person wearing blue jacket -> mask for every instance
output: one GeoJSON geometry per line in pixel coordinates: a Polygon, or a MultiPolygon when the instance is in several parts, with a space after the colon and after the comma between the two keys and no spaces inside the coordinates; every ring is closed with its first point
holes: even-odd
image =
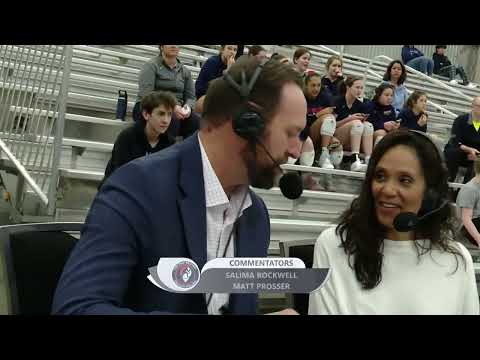
{"type": "Polygon", "coordinates": [[[407,78],[407,74],[406,69],[402,61],[398,60],[393,60],[388,66],[384,75],[383,79],[385,83],[388,83],[394,86],[394,95],[392,104],[396,111],[397,115],[403,108],[408,98],[407,90],[404,84],[407,78]]]}
{"type": "Polygon", "coordinates": [[[428,114],[426,113],[427,103],[427,93],[420,91],[414,91],[410,96],[407,101],[406,107],[399,113],[397,120],[400,124],[401,127],[405,127],[414,130],[425,132],[427,131],[428,114]]]}
{"type": "Polygon", "coordinates": [[[418,49],[413,46],[415,45],[404,45],[402,49],[402,59],[405,65],[414,68],[414,69],[430,76],[433,74],[434,63],[432,59],[425,57],[423,53],[418,49]]]}
{"type": "Polygon", "coordinates": [[[383,83],[376,88],[374,98],[366,105],[367,111],[366,111],[369,116],[368,120],[374,126],[374,146],[389,132],[398,129],[399,125],[396,121],[396,113],[395,108],[391,105],[394,97],[394,86],[387,83],[383,83]]]}
{"type": "Polygon", "coordinates": [[[235,57],[237,53],[238,45],[222,45],[219,54],[211,57],[205,62],[201,69],[195,84],[195,95],[197,100],[195,108],[195,112],[202,114],[203,110],[203,104],[206,92],[211,81],[222,76],[235,62],[235,57]]]}
{"type": "MultiPolygon", "coordinates": [[[[270,224],[268,211],[262,199],[251,190],[250,186],[267,189],[273,187],[274,179],[282,173],[277,164],[285,163],[288,156],[298,159],[300,144],[299,135],[306,123],[306,105],[300,75],[290,66],[272,61],[264,64],[248,99],[253,104],[262,104],[265,110],[262,114],[263,122],[257,124],[257,135],[262,146],[248,137],[244,137],[246,124],[234,128],[233,119],[245,105],[245,100],[234,86],[223,77],[211,85],[207,92],[201,130],[188,139],[149,156],[134,160],[117,169],[107,180],[100,190],[91,206],[79,239],[66,263],[54,295],[52,313],[68,315],[246,314],[256,314],[258,295],[251,293],[186,294],[166,291],[156,286],[148,279],[149,268],[157,265],[160,258],[189,258],[201,269],[207,262],[216,258],[247,257],[266,257],[270,239],[270,224]]],[[[248,82],[261,64],[257,58],[251,58],[233,65],[229,73],[234,82],[241,83],[244,73],[248,82]]],[[[183,271],[180,276],[185,285],[191,275],[183,271]]],[[[170,269],[164,269],[173,276],[171,281],[180,282],[170,269]]],[[[294,310],[286,309],[280,314],[294,314],[294,310]]]]}

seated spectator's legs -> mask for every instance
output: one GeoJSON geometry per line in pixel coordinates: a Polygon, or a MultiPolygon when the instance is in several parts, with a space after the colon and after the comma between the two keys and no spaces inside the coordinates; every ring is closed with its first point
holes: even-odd
{"type": "Polygon", "coordinates": [[[425,57],[426,56],[422,56],[411,60],[407,63],[407,66],[414,68],[414,69],[430,76],[432,74],[434,65],[433,60],[425,57]]]}
{"type": "Polygon", "coordinates": [[[317,119],[311,126],[310,129],[310,135],[312,139],[316,152],[316,159],[318,163],[318,166],[323,167],[331,168],[334,166],[330,163],[328,146],[331,141],[336,129],[336,120],[331,114],[327,114],[317,119]]]}
{"type": "Polygon", "coordinates": [[[302,146],[300,158],[300,165],[308,166],[312,166],[314,161],[315,151],[313,142],[311,138],[309,137],[308,136],[302,146]]]}
{"type": "Polygon", "coordinates": [[[378,130],[373,133],[374,140],[374,146],[376,146],[387,133],[385,130],[378,130]]]}
{"type": "Polygon", "coordinates": [[[337,138],[333,137],[329,146],[328,147],[330,155],[330,159],[335,168],[339,167],[343,159],[344,152],[343,151],[343,147],[339,140],[337,138]]]}
{"type": "Polygon", "coordinates": [[[427,73],[429,76],[432,76],[433,72],[434,64],[433,59],[425,57],[426,61],[427,73]]]}
{"type": "Polygon", "coordinates": [[[206,96],[203,96],[198,99],[197,100],[195,106],[194,112],[201,115],[203,112],[203,105],[205,97],[206,96]]]}
{"type": "Polygon", "coordinates": [[[172,121],[175,121],[179,123],[179,128],[177,133],[176,136],[182,136],[184,139],[188,137],[194,133],[198,130],[199,130],[200,120],[200,116],[194,112],[192,111],[189,117],[182,120],[178,120],[175,115],[175,113],[173,113],[172,117],[172,121]]]}
{"type": "Polygon", "coordinates": [[[462,79],[464,85],[468,85],[469,83],[469,81],[465,71],[463,67],[461,66],[456,66],[455,73],[456,74],[458,74],[462,79]]]}
{"type": "Polygon", "coordinates": [[[454,65],[450,65],[444,67],[439,70],[439,74],[440,76],[444,76],[449,78],[449,80],[453,80],[455,77],[455,71],[456,73],[455,67],[454,65]]]}
{"type": "Polygon", "coordinates": [[[444,150],[445,159],[448,170],[449,176],[449,181],[451,182],[455,180],[458,170],[459,166],[467,167],[467,172],[464,179],[464,183],[469,181],[473,175],[473,161],[468,160],[467,155],[465,152],[458,148],[452,148],[444,150]]]}
{"type": "MultiPolygon", "coordinates": [[[[301,154],[299,160],[299,164],[305,166],[312,166],[314,161],[315,151],[313,142],[311,138],[309,136],[302,145],[301,154]]],[[[312,173],[302,173],[303,184],[305,189],[318,191],[320,190],[324,190],[313,177],[312,173]]]]}
{"type": "Polygon", "coordinates": [[[364,130],[364,126],[362,122],[358,120],[354,120],[336,129],[335,133],[335,137],[340,141],[343,146],[344,150],[349,150],[354,153],[359,153],[362,135],[364,130]]]}
{"type": "Polygon", "coordinates": [[[365,155],[365,163],[368,164],[372,152],[373,146],[373,138],[374,130],[373,126],[370,122],[366,121],[363,124],[364,129],[363,130],[361,144],[362,142],[362,148],[363,152],[365,155]]]}

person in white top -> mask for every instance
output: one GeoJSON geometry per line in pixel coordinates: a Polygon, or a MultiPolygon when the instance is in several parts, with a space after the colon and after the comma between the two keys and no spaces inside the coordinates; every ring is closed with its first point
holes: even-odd
{"type": "Polygon", "coordinates": [[[401,129],[386,135],[373,151],[361,193],[343,214],[337,227],[325,230],[319,237],[315,246],[313,268],[331,268],[330,276],[323,287],[309,295],[309,314],[479,314],[479,301],[472,259],[465,247],[455,240],[454,210],[447,200],[448,185],[446,169],[435,146],[426,136],[413,131],[401,129]],[[397,231],[393,223],[398,214],[410,212],[419,216],[428,215],[408,232],[397,231]]]}

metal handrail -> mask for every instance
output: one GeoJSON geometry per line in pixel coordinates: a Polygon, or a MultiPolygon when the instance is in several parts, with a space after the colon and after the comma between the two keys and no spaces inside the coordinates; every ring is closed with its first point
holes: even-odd
{"type": "MultiPolygon", "coordinates": [[[[454,88],[445,84],[445,83],[441,81],[431,77],[406,65],[404,65],[407,70],[419,76],[424,79],[437,85],[447,90],[456,94],[469,101],[473,101],[473,98],[454,88]]],[[[394,60],[388,56],[382,55],[378,55],[371,59],[367,67],[367,71],[372,66],[373,62],[377,59],[382,59],[386,60],[390,62],[394,60]]]]}
{"type": "Polygon", "coordinates": [[[4,142],[4,141],[0,139],[0,147],[2,151],[3,151],[25,179],[32,189],[39,197],[43,203],[47,206],[49,202],[47,197],[32,178],[29,173],[26,169],[16,158],[11,152],[8,147],[4,142]]]}
{"type": "MultiPolygon", "coordinates": [[[[445,84],[445,83],[420,72],[406,65],[405,64],[406,70],[419,76],[424,79],[437,85],[447,90],[456,94],[469,101],[473,101],[473,98],[465,94],[461,91],[445,84]]],[[[336,51],[330,48],[323,45],[316,45],[320,48],[330,53],[341,56],[342,58],[346,56],[351,56],[344,53],[344,45],[341,45],[341,52],[336,51]]],[[[385,55],[378,55],[373,58],[371,58],[368,65],[366,70],[370,69],[376,59],[383,59],[389,62],[395,60],[385,55]]],[[[363,59],[362,57],[352,56],[356,58],[363,59]]],[[[365,81],[365,75],[364,78],[365,81]]]]}
{"type": "Polygon", "coordinates": [[[64,63],[62,82],[57,100],[58,108],[53,149],[52,172],[49,187],[48,209],[47,210],[49,215],[53,215],[55,211],[55,201],[57,193],[57,183],[59,175],[59,169],[61,154],[61,149],[64,135],[65,121],[66,107],[69,87],[71,74],[70,75],[73,53],[73,49],[72,45],[66,45],[64,63]]]}
{"type": "MultiPolygon", "coordinates": [[[[383,77],[377,73],[371,70],[370,67],[373,63],[376,58],[387,58],[386,56],[382,55],[378,55],[370,60],[370,62],[366,68],[366,69],[363,76],[363,82],[366,83],[367,72],[368,73],[383,80],[383,77]]],[[[454,118],[458,116],[456,114],[441,106],[429,100],[427,100],[427,104],[428,104],[432,106],[446,114],[451,116],[454,118]]],[[[413,92],[406,87],[405,88],[408,94],[410,94],[413,92]]]]}

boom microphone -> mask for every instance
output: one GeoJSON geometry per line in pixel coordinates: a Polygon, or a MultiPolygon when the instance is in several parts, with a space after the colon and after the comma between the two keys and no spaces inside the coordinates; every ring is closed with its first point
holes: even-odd
{"type": "MultiPolygon", "coordinates": [[[[294,172],[283,174],[283,175],[279,181],[279,186],[282,193],[286,198],[293,200],[298,199],[302,195],[303,191],[303,182],[301,177],[298,173],[294,172]]],[[[263,143],[260,139],[255,139],[262,147],[273,163],[283,172],[283,170],[280,165],[272,156],[263,143]]]]}
{"type": "Polygon", "coordinates": [[[428,212],[424,215],[420,217],[416,214],[411,212],[406,212],[398,214],[395,218],[393,224],[396,231],[403,232],[407,232],[412,230],[420,223],[427,218],[443,209],[450,201],[446,200],[445,199],[439,207],[433,210],[428,212]]]}

